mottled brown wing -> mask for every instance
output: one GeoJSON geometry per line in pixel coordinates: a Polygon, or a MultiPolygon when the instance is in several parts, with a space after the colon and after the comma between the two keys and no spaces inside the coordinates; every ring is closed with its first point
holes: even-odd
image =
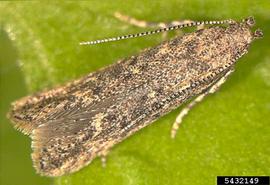
{"type": "Polygon", "coordinates": [[[13,121],[16,128],[29,135],[36,128],[43,123],[49,121],[49,117],[53,114],[59,117],[65,115],[71,107],[75,104],[79,107],[98,103],[103,96],[107,98],[113,95],[117,96],[129,91],[137,86],[151,82],[149,85],[159,85],[160,88],[154,90],[159,91],[166,86],[168,87],[176,85],[185,79],[187,83],[198,76],[202,76],[204,71],[205,73],[210,69],[222,65],[226,57],[230,60],[230,55],[229,50],[236,47],[234,43],[232,48],[228,47],[222,47],[223,42],[230,42],[224,34],[226,29],[216,27],[214,28],[200,30],[194,33],[186,34],[185,36],[176,38],[170,41],[165,42],[155,47],[146,50],[137,55],[121,61],[91,74],[78,80],[61,87],[32,96],[24,98],[14,103],[9,114],[9,118],[13,121]],[[221,51],[226,51],[226,56],[220,55],[221,51]]]}
{"type": "MultiPolygon", "coordinates": [[[[121,68],[122,64],[119,62],[101,69],[75,81],[66,84],[66,85],[58,87],[48,91],[44,91],[33,95],[25,97],[12,103],[11,109],[7,116],[13,123],[15,128],[21,131],[25,134],[30,135],[32,131],[40,125],[46,122],[50,119],[56,119],[56,117],[61,117],[67,115],[73,108],[83,106],[87,106],[91,104],[95,104],[99,99],[99,93],[103,91],[108,88],[108,84],[115,85],[116,80],[123,70],[121,68]]],[[[122,82],[119,79],[118,83],[122,82]]],[[[120,61],[124,63],[124,60],[120,61]]]]}
{"type": "MultiPolygon", "coordinates": [[[[50,120],[38,126],[33,132],[31,136],[33,140],[32,143],[33,152],[32,156],[35,167],[39,173],[49,176],[57,176],[76,171],[91,162],[91,160],[109,148],[114,144],[119,141],[118,138],[124,138],[121,135],[127,124],[119,123],[116,119],[116,114],[118,114],[118,120],[119,118],[119,112],[123,111],[123,108],[130,109],[131,104],[128,105],[128,101],[129,97],[124,93],[120,96],[112,96],[106,99],[99,101],[99,103],[90,105],[85,107],[77,107],[71,108],[65,112],[65,115],[52,114],[47,118],[50,120]]],[[[141,88],[138,90],[134,90],[137,95],[135,99],[139,99],[145,95],[146,91],[141,88]]],[[[122,116],[121,120],[129,121],[122,116]]],[[[125,115],[124,111],[121,115],[125,115]]]]}
{"type": "MultiPolygon", "coordinates": [[[[69,113],[64,111],[66,103],[75,96],[70,96],[69,92],[70,92],[69,88],[73,86],[79,85],[79,81],[71,82],[65,86],[56,88],[49,91],[46,91],[34,94],[35,95],[25,97],[12,103],[12,105],[8,116],[12,121],[15,127],[16,128],[21,131],[25,134],[30,135],[33,130],[45,121],[47,121],[48,115],[54,113],[60,112],[65,113],[69,113]],[[54,111],[57,110],[57,112],[54,111]]],[[[62,114],[58,114],[59,116],[62,114]]]]}

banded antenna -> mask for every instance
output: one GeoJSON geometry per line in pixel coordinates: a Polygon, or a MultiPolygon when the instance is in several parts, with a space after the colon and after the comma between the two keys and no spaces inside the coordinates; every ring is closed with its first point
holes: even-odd
{"type": "Polygon", "coordinates": [[[149,31],[134,34],[130,34],[116,37],[107,38],[99,40],[89,41],[85,41],[78,43],[81,45],[92,45],[109,42],[117,41],[126,39],[140,37],[155,34],[163,32],[175,30],[183,28],[196,26],[201,25],[212,25],[227,24],[231,24],[236,22],[228,18],[228,20],[212,21],[203,21],[193,22],[182,24],[172,26],[149,31]]]}

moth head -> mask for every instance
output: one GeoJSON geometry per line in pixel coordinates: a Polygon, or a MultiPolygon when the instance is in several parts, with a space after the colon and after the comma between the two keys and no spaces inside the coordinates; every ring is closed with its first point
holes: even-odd
{"type": "Polygon", "coordinates": [[[243,20],[243,21],[247,26],[252,27],[255,25],[255,20],[253,16],[251,16],[243,20]]]}
{"type": "Polygon", "coordinates": [[[263,33],[261,29],[257,29],[254,33],[253,35],[255,39],[262,38],[263,37],[263,33]]]}
{"type": "MultiPolygon", "coordinates": [[[[245,19],[243,19],[243,23],[249,27],[250,28],[254,26],[255,25],[255,21],[254,17],[251,16],[245,19]]],[[[256,39],[261,38],[263,37],[263,33],[261,29],[257,29],[253,34],[253,37],[256,39]]]]}

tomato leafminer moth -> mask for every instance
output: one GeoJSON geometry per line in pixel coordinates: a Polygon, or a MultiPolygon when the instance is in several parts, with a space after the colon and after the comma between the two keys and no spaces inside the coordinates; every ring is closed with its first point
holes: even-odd
{"type": "Polygon", "coordinates": [[[173,138],[182,119],[195,104],[199,102],[209,93],[214,93],[232,72],[236,62],[240,57],[247,53],[249,46],[253,40],[263,35],[261,30],[251,31],[251,27],[255,24],[254,18],[250,17],[240,22],[231,20],[198,22],[190,21],[141,33],[88,42],[84,42],[80,44],[94,44],[143,36],[188,27],[196,27],[202,25],[212,25],[193,32],[178,36],[168,41],[163,42],[155,47],[149,48],[134,56],[119,61],[79,79],[54,89],[23,98],[13,103],[8,116],[13,122],[15,127],[32,138],[32,157],[34,165],[38,173],[48,176],[59,176],[77,171],[88,164],[95,158],[105,153],[113,146],[189,100],[193,100],[180,113],[172,127],[172,136],[173,138]]]}

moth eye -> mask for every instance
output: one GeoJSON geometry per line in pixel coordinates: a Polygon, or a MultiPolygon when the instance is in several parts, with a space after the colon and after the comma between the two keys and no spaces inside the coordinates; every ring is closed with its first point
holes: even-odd
{"type": "Polygon", "coordinates": [[[262,38],[263,37],[263,33],[261,29],[257,29],[254,33],[254,38],[258,39],[256,38],[262,38]]]}
{"type": "Polygon", "coordinates": [[[250,27],[254,26],[255,25],[255,21],[253,17],[249,17],[245,19],[244,22],[250,27]]]}

